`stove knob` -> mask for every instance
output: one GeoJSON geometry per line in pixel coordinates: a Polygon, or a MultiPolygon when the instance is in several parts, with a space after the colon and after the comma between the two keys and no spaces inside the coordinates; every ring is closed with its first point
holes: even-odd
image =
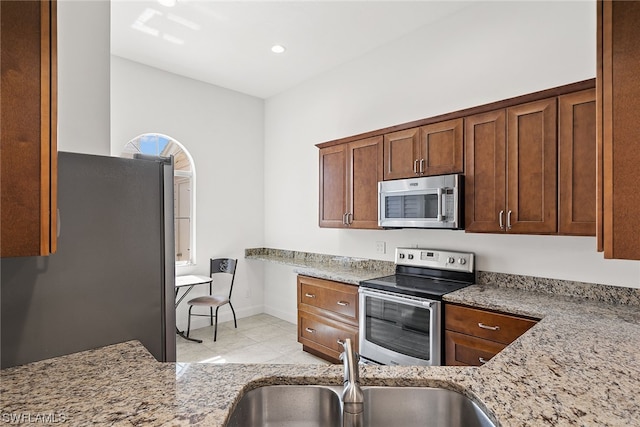
{"type": "Polygon", "coordinates": [[[459,264],[461,265],[465,265],[466,263],[466,259],[464,258],[460,258],[458,261],[459,264]]]}
{"type": "Polygon", "coordinates": [[[452,257],[449,257],[447,261],[448,263],[453,264],[455,261],[456,260],[452,257]]]}
{"type": "Polygon", "coordinates": [[[413,254],[409,254],[408,256],[408,260],[409,258],[410,260],[414,258],[414,255],[413,254]]]}

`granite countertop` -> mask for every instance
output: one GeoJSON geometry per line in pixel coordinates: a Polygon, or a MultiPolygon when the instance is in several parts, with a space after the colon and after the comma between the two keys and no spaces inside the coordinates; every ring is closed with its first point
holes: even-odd
{"type": "MultiPolygon", "coordinates": [[[[543,319],[482,367],[361,367],[362,385],[431,386],[452,389],[470,397],[480,405],[499,426],[625,426],[640,425],[640,402],[636,397],[640,381],[640,311],[634,305],[620,305],[495,286],[488,284],[471,286],[446,296],[447,301],[543,319]]],[[[243,393],[255,387],[272,384],[341,384],[343,371],[341,365],[236,365],[159,363],[137,342],[129,342],[61,357],[0,371],[0,419],[6,422],[12,417],[22,417],[22,422],[51,416],[74,425],[184,425],[223,426],[230,412],[243,393]]]]}
{"type": "Polygon", "coordinates": [[[293,273],[356,285],[361,281],[395,273],[395,266],[393,262],[313,253],[263,248],[245,250],[245,259],[260,260],[293,266],[293,273]]]}

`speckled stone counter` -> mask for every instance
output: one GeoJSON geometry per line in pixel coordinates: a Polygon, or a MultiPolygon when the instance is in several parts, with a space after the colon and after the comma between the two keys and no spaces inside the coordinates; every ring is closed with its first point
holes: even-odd
{"type": "Polygon", "coordinates": [[[360,281],[395,273],[395,266],[394,262],[331,255],[265,248],[245,249],[245,259],[259,260],[294,266],[293,273],[351,284],[358,285],[360,281]]]}
{"type": "MultiPolygon", "coordinates": [[[[488,284],[469,287],[446,296],[446,301],[543,319],[482,367],[380,367],[368,366],[361,368],[361,382],[365,385],[424,386],[442,387],[460,392],[475,400],[499,426],[640,426],[640,318],[640,307],[636,305],[616,305],[601,301],[540,293],[488,284]]],[[[158,363],[136,341],[116,345],[0,371],[0,418],[3,422],[20,421],[24,424],[48,418],[71,425],[184,425],[223,426],[237,401],[248,390],[268,384],[316,384],[339,385],[342,380],[342,367],[337,365],[235,365],[158,363]]]]}

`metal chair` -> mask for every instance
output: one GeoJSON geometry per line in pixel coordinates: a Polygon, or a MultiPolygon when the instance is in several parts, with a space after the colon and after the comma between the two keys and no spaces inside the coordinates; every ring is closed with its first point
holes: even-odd
{"type": "Polygon", "coordinates": [[[220,258],[216,259],[210,259],[210,277],[214,277],[215,274],[231,274],[231,282],[228,297],[225,295],[212,295],[212,287],[210,287],[210,295],[202,296],[188,300],[189,309],[189,313],[187,333],[187,337],[189,337],[190,330],[191,316],[211,317],[211,325],[215,316],[214,343],[217,339],[218,309],[224,305],[229,304],[233,314],[235,329],[237,325],[236,315],[231,300],[236,268],[237,260],[228,258],[220,258]],[[210,308],[210,314],[192,314],[192,310],[194,306],[206,306],[210,308]],[[215,306],[215,315],[212,313],[215,306]]]}

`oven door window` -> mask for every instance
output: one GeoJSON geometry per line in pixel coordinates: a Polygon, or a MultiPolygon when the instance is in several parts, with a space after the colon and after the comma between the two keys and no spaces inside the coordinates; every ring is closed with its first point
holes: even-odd
{"type": "Polygon", "coordinates": [[[391,351],[426,360],[430,359],[430,320],[431,312],[429,308],[415,306],[368,296],[365,299],[366,308],[365,329],[366,340],[391,351]]]}
{"type": "Polygon", "coordinates": [[[386,219],[428,219],[432,220],[438,218],[439,208],[439,198],[437,193],[430,193],[426,194],[390,195],[385,195],[385,210],[384,214],[386,219]]]}

